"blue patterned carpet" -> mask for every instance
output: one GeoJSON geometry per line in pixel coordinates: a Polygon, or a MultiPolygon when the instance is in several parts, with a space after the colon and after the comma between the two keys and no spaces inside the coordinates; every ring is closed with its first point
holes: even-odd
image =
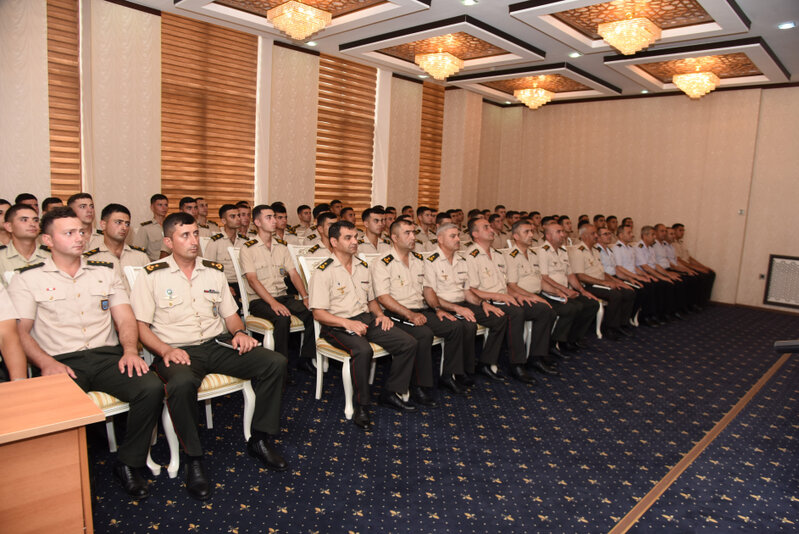
{"type": "MultiPolygon", "coordinates": [[[[505,532],[608,532],[780,357],[770,349],[774,340],[798,337],[799,317],[720,306],[658,329],[638,328],[636,338],[620,341],[592,340],[590,350],[562,364],[562,377],[544,379],[533,389],[514,381],[500,386],[479,379],[468,398],[442,395],[442,407],[410,415],[374,408],[375,431],[367,435],[343,419],[343,398],[339,369],[332,363],[321,402],[314,399],[312,378],[296,372],[284,399],[281,447],[292,467],[280,474],[262,471],[246,454],[241,425],[241,396],[219,399],[214,406],[215,429],[200,431],[207,450],[206,468],[216,485],[215,496],[205,504],[191,500],[185,492],[181,476],[171,480],[164,474],[153,481],[151,498],[141,502],[129,501],[112,478],[103,425],[91,427],[89,437],[94,480],[94,519],[96,532],[196,531],[201,532],[482,532],[501,528],[505,532]]],[[[718,521],[727,512],[715,506],[714,482],[708,481],[710,497],[681,502],[670,497],[687,472],[665,497],[664,511],[647,513],[640,528],[683,531],[711,527],[702,517],[709,514],[718,521]],[[674,524],[660,517],[664,514],[684,518],[674,524]]],[[[772,446],[783,442],[784,457],[764,454],[764,462],[779,461],[785,474],[773,501],[789,521],[799,522],[795,500],[784,506],[796,493],[796,404],[772,433],[772,446]],[[783,433],[794,437],[785,443],[783,433]]],[[[772,511],[756,513],[759,531],[784,529],[772,511]]],[[[775,393],[770,400],[755,400],[774,416],[792,403],[775,393]]],[[[728,443],[730,457],[715,456],[732,472],[739,471],[736,444],[728,443]]],[[[159,439],[152,456],[163,464],[169,460],[164,439],[159,439]]],[[[728,522],[723,530],[749,528],[745,522],[728,522]]],[[[385,366],[379,365],[375,384],[381,384],[385,366]]],[[[762,432],[745,439],[749,449],[762,432]]],[[[726,475],[714,467],[706,477],[726,475]]],[[[728,491],[734,502],[746,496],[728,491]]]]}

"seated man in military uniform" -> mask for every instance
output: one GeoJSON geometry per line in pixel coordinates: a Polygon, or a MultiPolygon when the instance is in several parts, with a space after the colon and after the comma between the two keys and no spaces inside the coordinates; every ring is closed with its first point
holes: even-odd
{"type": "Polygon", "coordinates": [[[390,228],[385,226],[385,213],[383,209],[377,208],[368,208],[362,212],[362,219],[365,230],[363,237],[358,240],[358,252],[366,254],[381,254],[390,250],[392,243],[390,239],[386,239],[382,237],[383,231],[390,228]]]}
{"type": "Polygon", "coordinates": [[[380,399],[380,403],[400,411],[415,412],[417,407],[412,403],[404,401],[402,397],[408,390],[411,379],[417,347],[417,343],[412,336],[396,328],[390,318],[383,313],[375,297],[367,263],[354,256],[357,251],[357,235],[354,225],[346,221],[340,221],[330,226],[328,235],[333,254],[314,269],[310,276],[310,307],[316,320],[322,325],[321,336],[334,346],[351,353],[351,371],[356,403],[353,419],[354,424],[366,430],[372,426],[368,407],[371,403],[369,378],[373,354],[370,342],[377,343],[392,355],[391,369],[380,399]]]}
{"type": "Polygon", "coordinates": [[[88,237],[81,232],[82,224],[70,207],[60,207],[49,211],[42,219],[43,242],[52,249],[52,258],[19,270],[10,283],[9,293],[19,318],[18,331],[23,348],[30,362],[40,370],[42,375],[67,374],[85,391],[100,390],[130,404],[125,440],[119,447],[114,473],[130,496],[141,500],[149,495],[147,484],[139,471],[145,465],[154,428],[160,414],[164,395],[163,386],[138,353],[135,319],[122,281],[116,276],[111,263],[82,258],[84,244],[88,237]]]}
{"type": "Polygon", "coordinates": [[[37,245],[37,238],[39,234],[39,216],[34,208],[26,204],[16,204],[8,209],[5,214],[4,227],[11,237],[8,245],[0,245],[0,283],[6,286],[5,272],[12,271],[45,261],[50,255],[49,248],[45,245],[37,245]]]}
{"type": "Polygon", "coordinates": [[[19,317],[13,304],[5,288],[0,284],[0,382],[22,380],[27,377],[26,357],[19,339],[16,321],[19,317]]]}
{"type": "Polygon", "coordinates": [[[219,217],[223,224],[221,231],[213,235],[202,253],[204,258],[223,265],[229,288],[237,304],[240,308],[241,303],[236,275],[228,249],[230,247],[240,249],[250,238],[246,234],[241,225],[241,210],[233,204],[223,204],[219,210],[219,217]]]}
{"type": "Polygon", "coordinates": [[[198,431],[198,390],[206,374],[218,373],[251,380],[256,397],[250,439],[247,444],[247,451],[269,469],[281,471],[287,468],[286,462],[273,446],[271,436],[278,435],[282,389],[286,374],[286,359],[282,355],[262,347],[246,333],[229,290],[222,265],[199,257],[199,233],[195,219],[182,211],[169,215],[164,222],[165,240],[173,253],[161,261],[148,264],[135,283],[131,296],[141,341],[157,358],[152,367],[165,383],[167,407],[186,456],[187,490],[192,497],[201,500],[210,498],[212,486],[204,470],[203,453],[198,431]]]}

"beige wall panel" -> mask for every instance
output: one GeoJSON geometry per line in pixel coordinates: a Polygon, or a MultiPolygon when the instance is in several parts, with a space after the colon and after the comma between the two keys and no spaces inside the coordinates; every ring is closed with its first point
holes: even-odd
{"type": "Polygon", "coordinates": [[[0,197],[12,201],[19,192],[31,192],[41,199],[50,195],[48,81],[46,27],[46,0],[1,0],[0,5],[0,140],[0,197]]]}
{"type": "Polygon", "coordinates": [[[480,165],[480,154],[482,109],[483,103],[480,95],[464,90],[448,90],[445,95],[441,182],[442,198],[449,199],[453,207],[461,207],[466,211],[477,204],[477,190],[480,165]]]}
{"type": "MultiPolygon", "coordinates": [[[[799,210],[796,203],[799,198],[799,181],[796,176],[799,165],[799,151],[796,146],[799,135],[799,87],[762,90],[762,100],[749,208],[736,303],[762,307],[766,281],[759,279],[759,275],[767,273],[769,254],[799,256],[799,240],[795,236],[795,229],[799,227],[799,210]]],[[[768,306],[775,309],[786,310],[787,308],[768,306]]]]}
{"type": "MultiPolygon", "coordinates": [[[[93,171],[92,192],[95,201],[98,223],[101,209],[110,202],[122,203],[132,211],[133,227],[152,216],[149,206],[149,197],[161,189],[160,165],[161,161],[161,78],[160,17],[100,0],[91,0],[91,49],[90,64],[92,76],[84,77],[91,82],[91,127],[86,134],[93,136],[89,144],[93,150],[85,157],[90,158],[93,171]]],[[[170,202],[176,209],[179,199],[173,198],[170,202]]]]}
{"type": "MultiPolygon", "coordinates": [[[[496,199],[483,207],[491,209],[498,204],[505,204],[507,209],[514,209],[509,206],[515,199],[526,198],[535,194],[529,179],[530,171],[523,167],[523,161],[520,154],[525,150],[523,132],[523,120],[525,108],[521,107],[507,108],[503,116],[503,126],[501,137],[499,179],[497,186],[494,190],[496,199]]],[[[515,206],[517,210],[528,209],[522,206],[515,206]]]]}
{"type": "MultiPolygon", "coordinates": [[[[480,161],[478,187],[478,195],[481,205],[495,205],[499,195],[499,185],[501,181],[500,168],[501,164],[503,124],[506,109],[484,102],[482,108],[482,116],[480,148],[480,161]]],[[[443,207],[449,205],[445,202],[443,207]]]]}
{"type": "Polygon", "coordinates": [[[391,88],[388,177],[387,188],[387,205],[392,205],[399,209],[405,204],[417,207],[422,102],[423,84],[391,77],[391,88]]]}
{"type": "Polygon", "coordinates": [[[273,48],[271,96],[272,100],[269,161],[268,203],[280,200],[286,204],[290,222],[297,223],[296,207],[301,204],[312,205],[314,196],[319,61],[317,56],[276,46],[273,48]]]}

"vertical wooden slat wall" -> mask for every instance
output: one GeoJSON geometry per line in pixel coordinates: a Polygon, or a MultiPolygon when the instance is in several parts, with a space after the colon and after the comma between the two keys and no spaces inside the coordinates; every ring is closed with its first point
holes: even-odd
{"type": "Polygon", "coordinates": [[[254,201],[254,181],[257,50],[257,36],[163,12],[161,25],[162,97],[161,120],[161,192],[170,199],[170,211],[175,211],[182,196],[205,197],[209,205],[209,217],[216,220],[218,209],[222,204],[243,200],[254,201]]]}
{"type": "Polygon", "coordinates": [[[418,205],[438,209],[440,197],[440,183],[445,87],[434,83],[424,82],[423,89],[421,123],[421,132],[418,187],[418,205]]]}
{"type": "Polygon", "coordinates": [[[51,195],[62,198],[65,202],[70,195],[81,191],[81,129],[80,94],[79,45],[79,11],[78,0],[47,0],[47,40],[48,74],[49,125],[51,182],[51,195]]]}
{"type": "Polygon", "coordinates": [[[371,204],[375,108],[376,69],[323,54],[320,58],[319,73],[319,96],[317,130],[315,186],[314,203],[339,199],[347,206],[353,207],[358,215],[371,204]]]}

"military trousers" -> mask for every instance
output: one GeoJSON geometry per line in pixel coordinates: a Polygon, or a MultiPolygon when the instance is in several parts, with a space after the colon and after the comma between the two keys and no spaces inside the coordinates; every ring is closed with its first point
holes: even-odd
{"type": "MultiPolygon", "coordinates": [[[[492,313],[486,314],[483,309],[482,305],[476,305],[464,302],[454,304],[469,308],[475,315],[476,323],[488,329],[488,334],[480,354],[480,362],[483,363],[493,365],[498,362],[503,341],[506,335],[508,328],[508,319],[504,316],[498,316],[492,313]]],[[[468,343],[464,344],[464,368],[466,373],[474,374],[476,365],[474,349],[474,342],[468,343]]]]}
{"type": "MultiPolygon", "coordinates": [[[[273,323],[274,327],[274,335],[275,350],[287,357],[291,323],[291,317],[279,315],[263,300],[259,298],[250,303],[250,314],[265,319],[273,323]]],[[[292,296],[288,295],[274,298],[280,303],[287,307],[291,314],[297,317],[304,323],[304,335],[300,353],[300,358],[315,358],[316,350],[313,314],[303,303],[292,296]]]]}
{"type": "Polygon", "coordinates": [[[632,317],[636,296],[634,290],[622,289],[609,289],[592,284],[587,284],[585,287],[588,292],[606,302],[603,321],[604,325],[611,328],[617,328],[628,324],[628,320],[632,317]]]}
{"type": "Polygon", "coordinates": [[[207,374],[217,373],[251,381],[256,398],[251,430],[274,435],[278,434],[282,391],[286,373],[287,360],[283,355],[263,347],[257,347],[241,355],[236,350],[217,344],[213,338],[198,345],[178,347],[187,352],[190,358],[190,365],[172,363],[167,367],[159,357],[152,367],[165,384],[166,402],[174,427],[185,453],[190,456],[202,456],[202,448],[198,433],[199,409],[197,398],[198,389],[207,374]]]}
{"type": "Polygon", "coordinates": [[[579,294],[577,297],[568,298],[566,303],[545,296],[546,300],[551,304],[559,317],[552,336],[555,341],[562,342],[574,342],[582,340],[587,334],[595,320],[599,307],[599,302],[579,294]]]}

